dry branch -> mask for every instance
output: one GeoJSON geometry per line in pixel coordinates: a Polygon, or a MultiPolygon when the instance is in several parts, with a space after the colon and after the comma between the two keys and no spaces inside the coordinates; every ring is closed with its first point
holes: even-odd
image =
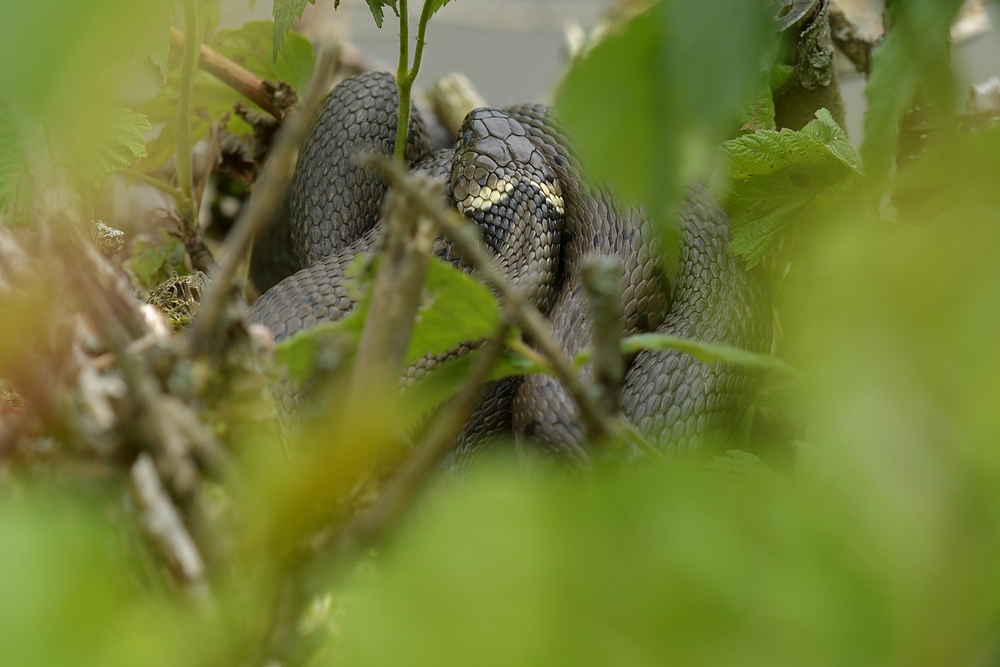
{"type": "Polygon", "coordinates": [[[208,596],[208,589],[204,580],[205,574],[204,562],[180,515],[163,486],[152,458],[144,452],[137,458],[130,471],[132,495],[139,512],[139,521],[150,540],[165,559],[178,583],[200,596],[208,596]]]}
{"type": "MultiPolygon", "coordinates": [[[[433,242],[433,223],[419,213],[405,193],[390,190],[386,203],[387,219],[385,248],[380,257],[377,274],[372,289],[371,302],[357,350],[351,381],[351,401],[365,401],[396,385],[403,370],[433,242]]],[[[421,186],[441,196],[441,189],[425,177],[421,186]]]]}
{"type": "Polygon", "coordinates": [[[242,210],[225,242],[220,266],[211,274],[212,282],[205,296],[199,315],[194,324],[190,340],[195,351],[204,352],[215,338],[224,307],[232,293],[232,283],[241,262],[245,259],[255,236],[263,232],[273,220],[292,176],[295,156],[302,142],[321,99],[326,92],[337,61],[336,49],[325,49],[321,54],[303,102],[295,113],[290,113],[278,134],[268,161],[249,201],[242,210]]]}
{"type": "Polygon", "coordinates": [[[598,392],[597,405],[608,419],[617,417],[619,410],[619,391],[624,372],[624,363],[621,351],[622,321],[623,316],[620,286],[622,275],[621,263],[613,258],[605,256],[588,257],[582,266],[581,275],[591,307],[593,323],[593,354],[592,358],[593,376],[598,392]]]}
{"type": "Polygon", "coordinates": [[[381,156],[369,156],[367,160],[369,164],[381,170],[392,186],[405,192],[412,202],[437,224],[471,262],[484,281],[498,293],[510,319],[520,327],[550,361],[555,372],[576,402],[589,440],[598,442],[619,441],[622,434],[621,422],[605,416],[596,404],[589,389],[580,378],[570,359],[555,341],[542,315],[519,291],[513,288],[496,265],[494,260],[484,247],[477,230],[455,211],[445,209],[440,199],[428,192],[399,165],[381,156]]]}
{"type": "Polygon", "coordinates": [[[445,406],[442,411],[432,422],[413,456],[409,459],[381,493],[377,501],[354,518],[337,536],[331,545],[330,552],[334,558],[346,560],[375,543],[413,506],[413,500],[450,450],[466,424],[479,399],[482,387],[499,355],[509,327],[504,325],[493,339],[482,348],[464,385],[451,404],[445,406]]]}
{"type": "MultiPolygon", "coordinates": [[[[198,65],[207,72],[235,90],[276,118],[281,120],[286,112],[296,101],[294,93],[287,85],[266,81],[206,45],[201,44],[198,65]]],[[[183,50],[185,42],[184,34],[176,28],[172,27],[170,36],[172,45],[183,50]]]]}

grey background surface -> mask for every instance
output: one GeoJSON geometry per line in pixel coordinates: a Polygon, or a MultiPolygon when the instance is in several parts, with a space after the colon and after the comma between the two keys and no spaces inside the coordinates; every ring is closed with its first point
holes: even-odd
{"type": "MultiPolygon", "coordinates": [[[[587,30],[593,27],[611,4],[611,0],[453,0],[434,17],[427,31],[427,45],[417,87],[428,85],[440,76],[453,71],[465,72],[489,102],[498,106],[527,101],[550,102],[552,90],[566,63],[565,30],[572,22],[587,30]]],[[[308,7],[295,27],[313,40],[329,33],[348,40],[388,70],[394,71],[397,55],[398,21],[388,8],[382,30],[376,27],[364,0],[343,0],[335,11],[333,0],[320,0],[308,7]]],[[[970,82],[979,82],[1000,74],[1000,40],[995,28],[955,47],[958,98],[963,101],[970,82]]],[[[861,142],[865,106],[863,78],[848,70],[842,71],[842,90],[847,107],[848,132],[855,145],[861,142]]],[[[246,0],[221,0],[222,27],[237,26],[248,20],[271,18],[272,2],[260,0],[251,11],[246,0]]],[[[876,14],[879,0],[843,0],[847,9],[869,5],[869,9],[855,10],[876,14]]],[[[995,2],[987,5],[993,26],[1000,26],[1000,9],[995,2]]],[[[420,3],[414,2],[411,11],[411,40],[415,35],[420,3]]]]}

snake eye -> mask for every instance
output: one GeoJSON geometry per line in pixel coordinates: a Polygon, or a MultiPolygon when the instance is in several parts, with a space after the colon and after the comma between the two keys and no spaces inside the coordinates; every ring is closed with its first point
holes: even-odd
{"type": "Polygon", "coordinates": [[[473,141],[474,135],[472,128],[466,128],[463,132],[461,138],[462,145],[466,146],[473,141]]]}

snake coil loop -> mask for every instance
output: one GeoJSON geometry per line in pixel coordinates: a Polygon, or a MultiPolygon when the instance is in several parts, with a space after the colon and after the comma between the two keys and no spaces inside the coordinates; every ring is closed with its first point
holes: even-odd
{"type": "MultiPolygon", "coordinates": [[[[539,310],[547,314],[556,338],[571,355],[590,343],[590,318],[578,270],[585,256],[596,253],[617,257],[623,267],[622,290],[625,335],[655,331],[764,352],[770,341],[770,307],[760,280],[729,253],[729,219],[705,188],[693,186],[679,210],[683,239],[673,281],[661,269],[655,239],[641,211],[623,209],[609,192],[587,187],[566,139],[543,105],[522,105],[505,110],[477,109],[468,115],[454,147],[431,152],[423,122],[416,110],[411,110],[406,159],[416,169],[446,181],[448,202],[476,224],[510,280],[525,290],[539,310]]],[[[372,253],[377,246],[379,212],[387,187],[379,174],[357,166],[350,158],[361,151],[393,152],[398,94],[391,74],[365,73],[346,80],[328,96],[301,151],[283,216],[255,248],[250,275],[267,292],[251,305],[250,320],[270,327],[278,341],[319,322],[338,320],[355,305],[344,286],[344,268],[360,253],[372,253]]],[[[622,386],[622,414],[667,453],[694,453],[706,438],[734,429],[761,380],[757,372],[728,364],[706,364],[678,351],[645,351],[631,360],[622,386]]],[[[457,447],[466,450],[511,431],[571,460],[587,457],[574,402],[556,379],[546,376],[503,379],[487,388],[457,447]]],[[[408,371],[414,378],[448,357],[471,349],[471,342],[462,349],[424,359],[408,371]]],[[[437,244],[441,255],[453,259],[447,244],[437,244]]]]}

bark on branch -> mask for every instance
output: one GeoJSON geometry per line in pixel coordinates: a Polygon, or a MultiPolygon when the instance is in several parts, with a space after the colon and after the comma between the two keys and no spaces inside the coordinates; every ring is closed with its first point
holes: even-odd
{"type": "MultiPolygon", "coordinates": [[[[283,119],[287,110],[297,102],[296,92],[284,82],[267,81],[262,79],[233,61],[202,43],[198,65],[207,72],[235,90],[279,120],[283,119]]],[[[182,50],[185,42],[184,34],[176,28],[171,27],[171,43],[174,47],[182,50]]]]}

